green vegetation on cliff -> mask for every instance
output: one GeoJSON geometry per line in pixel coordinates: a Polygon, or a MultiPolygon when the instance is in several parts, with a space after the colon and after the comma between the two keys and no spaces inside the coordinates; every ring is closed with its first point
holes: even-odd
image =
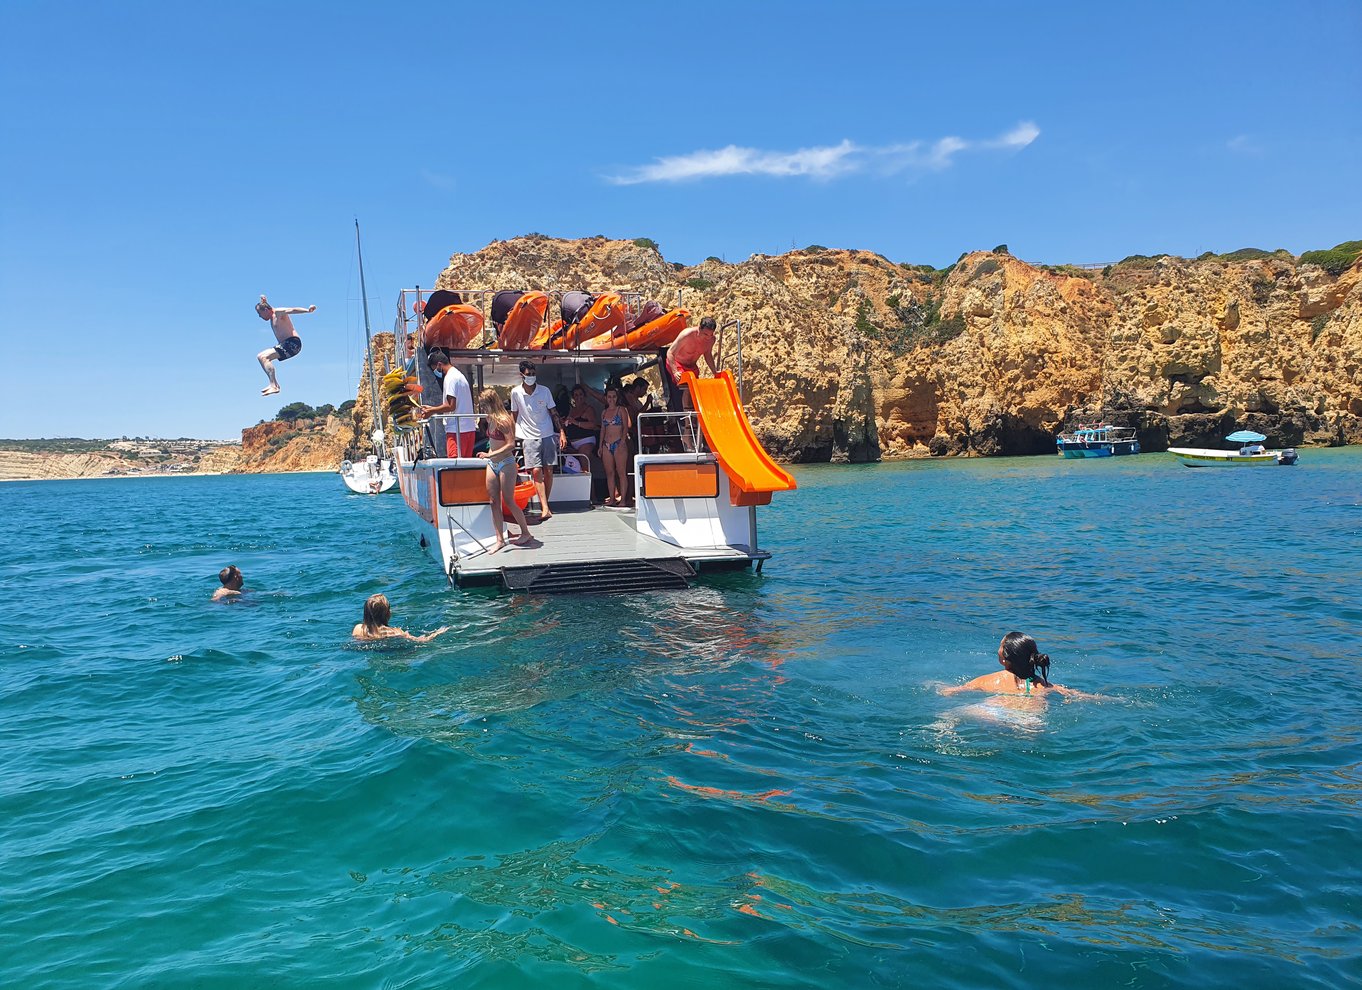
{"type": "Polygon", "coordinates": [[[1299,259],[1302,264],[1308,263],[1319,265],[1331,274],[1339,275],[1351,268],[1362,251],[1362,241],[1355,240],[1341,243],[1330,249],[1304,252],[1299,259]]]}

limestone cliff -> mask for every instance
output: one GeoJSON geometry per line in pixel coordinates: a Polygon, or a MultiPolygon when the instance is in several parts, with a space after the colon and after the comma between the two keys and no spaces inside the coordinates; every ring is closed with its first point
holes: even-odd
{"type": "Polygon", "coordinates": [[[354,433],[350,418],[332,415],[323,420],[303,420],[293,423],[270,421],[243,430],[238,459],[229,470],[234,473],[262,473],[337,470],[353,443],[354,433]]]}
{"type": "Polygon", "coordinates": [[[54,453],[7,451],[0,451],[0,481],[21,480],[45,480],[101,477],[126,472],[128,462],[122,457],[112,453],[54,453]]]}
{"type": "MultiPolygon", "coordinates": [[[[1257,428],[1277,444],[1362,442],[1362,261],[1337,276],[1282,254],[1243,260],[1137,259],[1096,272],[1033,266],[1000,251],[969,253],[947,271],[894,263],[870,252],[815,248],[728,265],[714,258],[692,268],[667,263],[650,241],[562,240],[530,235],[451,257],[437,288],[626,289],[674,306],[679,294],[692,314],[742,319],[745,390],[755,428],[774,455],[790,461],[871,460],[884,456],[1050,453],[1057,428],[1097,418],[1139,426],[1146,450],[1174,443],[1213,443],[1236,427],[1257,428]]],[[[737,368],[736,337],[722,339],[720,362],[737,368]]]]}

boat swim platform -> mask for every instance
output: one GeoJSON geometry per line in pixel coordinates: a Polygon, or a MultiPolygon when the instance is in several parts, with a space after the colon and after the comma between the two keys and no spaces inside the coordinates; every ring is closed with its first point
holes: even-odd
{"type": "MultiPolygon", "coordinates": [[[[770,559],[771,553],[740,545],[712,548],[681,548],[636,531],[634,509],[583,506],[558,508],[547,521],[537,522],[534,513],[527,513],[533,542],[523,547],[508,543],[498,553],[478,552],[461,556],[451,567],[450,579],[460,587],[497,584],[508,590],[541,593],[613,593],[686,588],[701,570],[741,568],[770,559]]],[[[506,526],[513,533],[518,527],[509,519],[506,526]]]]}

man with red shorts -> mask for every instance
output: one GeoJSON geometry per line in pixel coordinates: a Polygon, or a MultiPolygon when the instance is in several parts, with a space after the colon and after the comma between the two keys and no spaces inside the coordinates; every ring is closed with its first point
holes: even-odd
{"type": "Polygon", "coordinates": [[[675,340],[668,352],[666,366],[673,384],[668,406],[669,411],[676,412],[694,409],[689,390],[683,383],[683,374],[688,371],[699,377],[698,361],[702,356],[712,376],[716,374],[713,353],[716,337],[716,320],[711,317],[705,317],[697,328],[687,328],[675,340]]]}

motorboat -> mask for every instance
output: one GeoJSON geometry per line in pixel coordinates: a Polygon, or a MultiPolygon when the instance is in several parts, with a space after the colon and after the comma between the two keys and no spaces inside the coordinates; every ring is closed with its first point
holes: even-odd
{"type": "Polygon", "coordinates": [[[1131,427],[1120,427],[1101,424],[1081,427],[1056,435],[1057,451],[1061,456],[1072,459],[1116,456],[1141,453],[1136,429],[1131,427]]]}
{"type": "Polygon", "coordinates": [[[1174,454],[1184,466],[1193,467],[1216,466],[1257,466],[1272,465],[1291,466],[1298,462],[1298,454],[1295,449],[1269,450],[1264,446],[1267,436],[1253,431],[1241,430],[1228,435],[1225,440],[1234,445],[1233,449],[1192,448],[1170,447],[1167,453],[1174,454]]]}

